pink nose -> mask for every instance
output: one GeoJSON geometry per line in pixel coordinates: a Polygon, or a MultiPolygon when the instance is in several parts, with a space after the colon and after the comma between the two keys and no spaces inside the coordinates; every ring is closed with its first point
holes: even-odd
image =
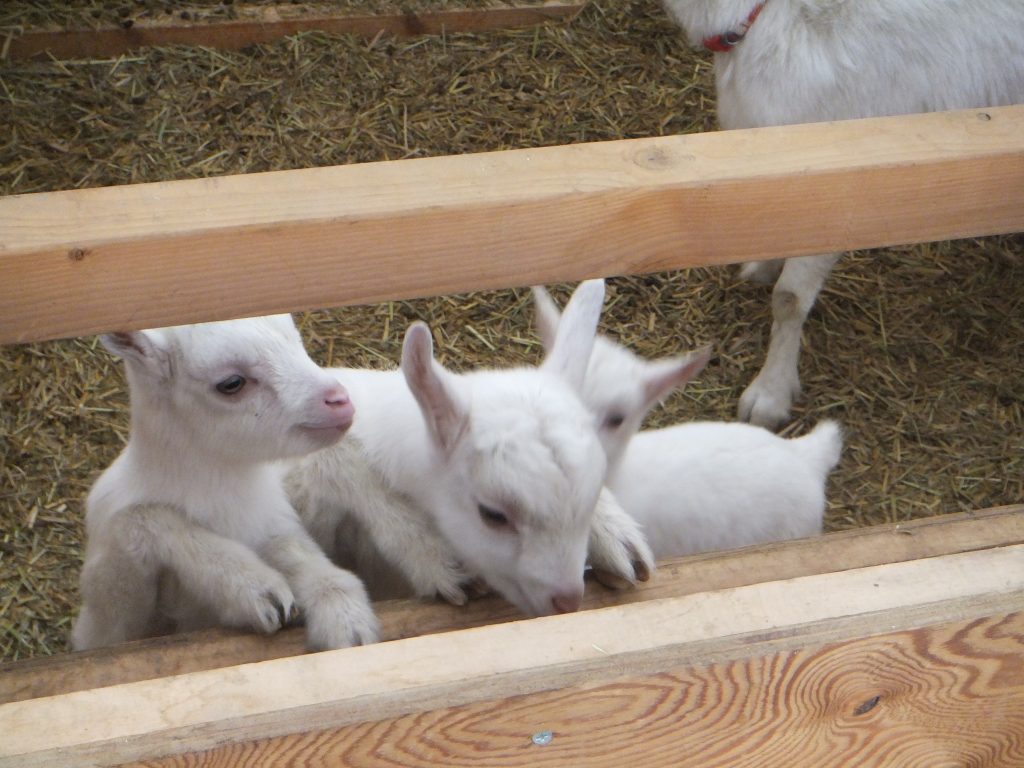
{"type": "Polygon", "coordinates": [[[350,404],[350,399],[346,389],[342,385],[337,385],[326,391],[324,395],[324,403],[331,408],[343,407],[350,404]]]}
{"type": "Polygon", "coordinates": [[[581,591],[573,591],[571,592],[557,593],[552,596],[551,603],[555,612],[560,614],[575,612],[579,610],[583,596],[581,591]]]}

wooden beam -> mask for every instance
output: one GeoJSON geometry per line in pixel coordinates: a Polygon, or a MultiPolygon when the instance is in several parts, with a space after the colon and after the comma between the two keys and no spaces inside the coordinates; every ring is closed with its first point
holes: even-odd
{"type": "MultiPolygon", "coordinates": [[[[690,557],[661,564],[654,578],[631,591],[615,594],[590,583],[583,606],[589,609],[736,587],[768,581],[814,575],[1024,543],[1024,504],[984,511],[922,519],[903,523],[850,530],[813,538],[690,557]]],[[[293,629],[269,637],[218,630],[199,632],[125,644],[115,647],[0,664],[0,704],[88,689],[304,654],[303,630],[293,629]]],[[[517,611],[499,598],[484,598],[460,609],[440,603],[393,601],[376,605],[384,639],[392,640],[522,619],[517,611]]]]}
{"type": "MultiPolygon", "coordinates": [[[[339,734],[344,743],[321,741],[337,751],[345,746],[346,727],[384,723],[422,712],[421,724],[434,723],[445,744],[423,745],[422,765],[443,754],[458,758],[468,749],[491,757],[507,745],[488,741],[487,735],[460,745],[448,733],[454,722],[442,718],[450,709],[493,702],[493,713],[515,705],[515,697],[568,689],[582,690],[617,682],[628,691],[636,681],[703,666],[712,679],[728,679],[733,670],[757,669],[759,657],[782,654],[783,667],[768,667],[744,701],[724,699],[692,728],[707,728],[732,707],[767,702],[760,719],[747,724],[768,733],[775,715],[794,707],[820,726],[853,703],[859,708],[878,686],[887,697],[886,711],[915,727],[916,709],[905,704],[912,694],[930,706],[929,730],[979,735],[962,720],[968,703],[976,713],[969,726],[984,719],[1019,730],[1024,723],[1024,639],[1018,614],[1024,610],[1024,545],[1016,545],[638,603],[189,674],[0,705],[0,766],[113,765],[190,753],[302,733],[339,734]],[[910,633],[891,658],[870,654],[859,645],[848,663],[856,662],[867,687],[847,688],[802,660],[820,647],[891,633],[910,633]],[[934,627],[939,634],[921,643],[914,630],[934,627]],[[793,685],[774,689],[772,681],[793,674],[793,685]],[[889,662],[902,660],[890,680],[889,662]],[[968,699],[964,706],[948,706],[956,698],[968,699]]],[[[676,688],[687,703],[683,715],[713,691],[684,684],[676,688]]],[[[660,745],[650,765],[679,765],[675,752],[660,745]]],[[[264,741],[257,760],[273,762],[274,741],[264,741]]],[[[686,733],[688,724],[674,719],[666,731],[686,733]]],[[[249,754],[244,763],[253,766],[252,745],[233,752],[249,754]]],[[[396,746],[377,740],[387,755],[396,746]]],[[[872,734],[886,720],[872,719],[872,734]]],[[[546,717],[536,720],[536,730],[544,729],[546,717]]],[[[508,736],[504,721],[494,722],[508,736]]]]}
{"type": "Polygon", "coordinates": [[[1009,768],[1024,764],[1020,735],[1024,730],[1024,614],[1014,613],[951,622],[822,645],[777,650],[778,643],[755,638],[745,649],[747,656],[723,661],[710,647],[680,662],[693,662],[658,674],[597,683],[362,724],[217,747],[208,751],[131,764],[140,768],[261,768],[300,763],[314,754],[318,765],[430,766],[437,765],[498,765],[510,768],[617,768],[640,765],[650,768],[820,768],[824,766],[987,766],[1009,768]]]}
{"type": "Polygon", "coordinates": [[[620,274],[1024,230],[1024,106],[1000,108],[577,145],[15,196],[0,199],[0,344],[90,333],[620,274]]]}
{"type": "Polygon", "coordinates": [[[569,21],[581,11],[586,2],[562,2],[547,0],[542,2],[499,4],[484,8],[448,8],[440,10],[373,15],[327,14],[295,5],[261,6],[235,6],[238,19],[185,22],[178,16],[155,19],[138,18],[123,26],[104,26],[96,29],[40,30],[30,29],[7,42],[7,57],[16,60],[49,55],[61,59],[110,58],[147,46],[192,45],[235,50],[254,44],[270,42],[303,31],[355,34],[370,38],[384,33],[400,37],[461,32],[479,32],[528,26],[554,20],[569,21]]]}

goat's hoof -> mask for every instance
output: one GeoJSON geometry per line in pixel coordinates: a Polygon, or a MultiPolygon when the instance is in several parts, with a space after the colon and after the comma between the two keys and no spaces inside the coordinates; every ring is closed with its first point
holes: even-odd
{"type": "Polygon", "coordinates": [[[324,579],[316,593],[308,598],[304,610],[307,648],[311,650],[330,650],[376,642],[379,637],[379,626],[362,582],[352,573],[338,569],[324,579]]]}
{"type": "Polygon", "coordinates": [[[438,590],[436,594],[437,598],[444,602],[458,607],[462,607],[466,605],[469,599],[465,591],[459,587],[455,587],[442,590],[438,590]]]}
{"type": "Polygon", "coordinates": [[[622,591],[635,586],[635,583],[614,572],[602,569],[592,568],[592,574],[594,579],[603,586],[611,590],[618,591],[622,591]]]}
{"type": "Polygon", "coordinates": [[[379,625],[369,606],[351,610],[343,617],[335,617],[335,622],[329,627],[324,626],[322,622],[312,625],[307,621],[306,646],[309,651],[322,651],[373,644],[379,640],[379,625]]]}
{"type": "Polygon", "coordinates": [[[481,578],[477,577],[470,580],[462,586],[467,596],[470,600],[477,599],[493,594],[493,589],[481,578]]]}
{"type": "Polygon", "coordinates": [[[758,385],[755,380],[745,391],[741,397],[737,411],[739,420],[774,431],[789,421],[791,417],[790,410],[792,403],[792,398],[780,398],[758,385]]]}
{"type": "Polygon", "coordinates": [[[297,607],[290,592],[268,590],[261,595],[260,603],[256,608],[254,619],[252,623],[255,630],[265,634],[272,634],[288,624],[290,619],[297,611],[297,607]]]}
{"type": "Polygon", "coordinates": [[[445,602],[460,607],[464,606],[471,600],[478,599],[492,594],[494,590],[481,578],[475,577],[461,583],[457,589],[450,589],[443,592],[438,590],[437,596],[445,602]]]}

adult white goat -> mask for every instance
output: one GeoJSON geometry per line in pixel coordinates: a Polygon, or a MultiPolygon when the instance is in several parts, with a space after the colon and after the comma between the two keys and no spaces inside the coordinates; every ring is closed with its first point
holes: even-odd
{"type": "Polygon", "coordinates": [[[174,631],[219,624],[275,632],[300,608],[305,616],[308,646],[319,650],[375,641],[378,628],[361,581],[333,565],[306,532],[284,493],[282,459],[297,457],[336,443],[352,423],[353,408],[343,387],[309,358],[291,318],[286,315],[105,335],[100,341],[125,361],[131,401],[131,424],[128,445],[96,482],[87,499],[87,544],[81,582],[83,604],[71,634],[74,649],[85,649],[174,631]]]}
{"type": "MultiPolygon", "coordinates": [[[[592,563],[628,581],[647,577],[654,560],[635,522],[605,497],[598,503],[607,464],[590,415],[577,396],[589,359],[603,298],[603,281],[591,281],[578,291],[552,344],[552,351],[542,367],[450,373],[433,360],[430,330],[416,323],[406,333],[400,371],[334,369],[361,409],[349,438],[337,447],[307,457],[289,480],[297,507],[319,543],[338,557],[354,555],[359,569],[382,556],[384,569],[397,569],[413,592],[430,595],[439,592],[454,603],[465,600],[461,585],[468,574],[479,577],[529,615],[574,611],[580,604],[588,545],[592,563]]],[[[383,568],[365,571],[373,589],[383,568]]]]}
{"type": "MultiPolygon", "coordinates": [[[[738,423],[696,422],[637,432],[647,412],[672,391],[696,375],[708,361],[709,349],[659,361],[645,361],[621,345],[599,335],[589,363],[583,397],[591,411],[609,459],[608,487],[625,510],[640,523],[656,557],[662,558],[820,534],[825,508],[825,484],[829,472],[838,462],[842,444],[841,432],[835,422],[823,421],[808,436],[786,440],[761,427],[738,423]]],[[[560,313],[545,289],[534,288],[537,328],[546,347],[551,345],[559,329],[560,313]]]]}
{"type": "MultiPolygon", "coordinates": [[[[743,128],[1024,103],[1024,4],[1019,0],[662,0],[670,15],[684,28],[691,43],[714,51],[719,125],[725,129],[743,128]]],[[[741,396],[738,411],[741,419],[772,428],[787,420],[800,387],[798,361],[802,326],[839,253],[744,265],[743,276],[775,284],[772,299],[773,323],[765,365],[741,396]]]]}

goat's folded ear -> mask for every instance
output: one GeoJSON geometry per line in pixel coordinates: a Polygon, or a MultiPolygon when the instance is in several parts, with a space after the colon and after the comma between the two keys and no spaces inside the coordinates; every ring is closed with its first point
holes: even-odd
{"type": "Polygon", "coordinates": [[[140,366],[158,377],[165,378],[169,376],[170,370],[168,353],[160,337],[154,331],[129,331],[127,332],[115,332],[101,335],[100,340],[103,346],[114,355],[130,363],[140,366]]]}
{"type": "Polygon", "coordinates": [[[582,391],[583,383],[593,347],[603,303],[605,290],[604,279],[584,281],[578,286],[566,306],[558,325],[554,340],[541,368],[561,376],[578,391],[582,391]]]}
{"type": "Polygon", "coordinates": [[[700,373],[711,359],[711,346],[706,346],[682,356],[651,362],[643,374],[643,383],[646,409],[665,399],[672,391],[684,385],[700,373]]]}
{"type": "Polygon", "coordinates": [[[469,409],[455,386],[455,377],[433,359],[431,331],[423,322],[416,322],[407,329],[402,351],[401,368],[408,386],[419,406],[432,437],[445,456],[449,456],[469,425],[469,409]]]}

